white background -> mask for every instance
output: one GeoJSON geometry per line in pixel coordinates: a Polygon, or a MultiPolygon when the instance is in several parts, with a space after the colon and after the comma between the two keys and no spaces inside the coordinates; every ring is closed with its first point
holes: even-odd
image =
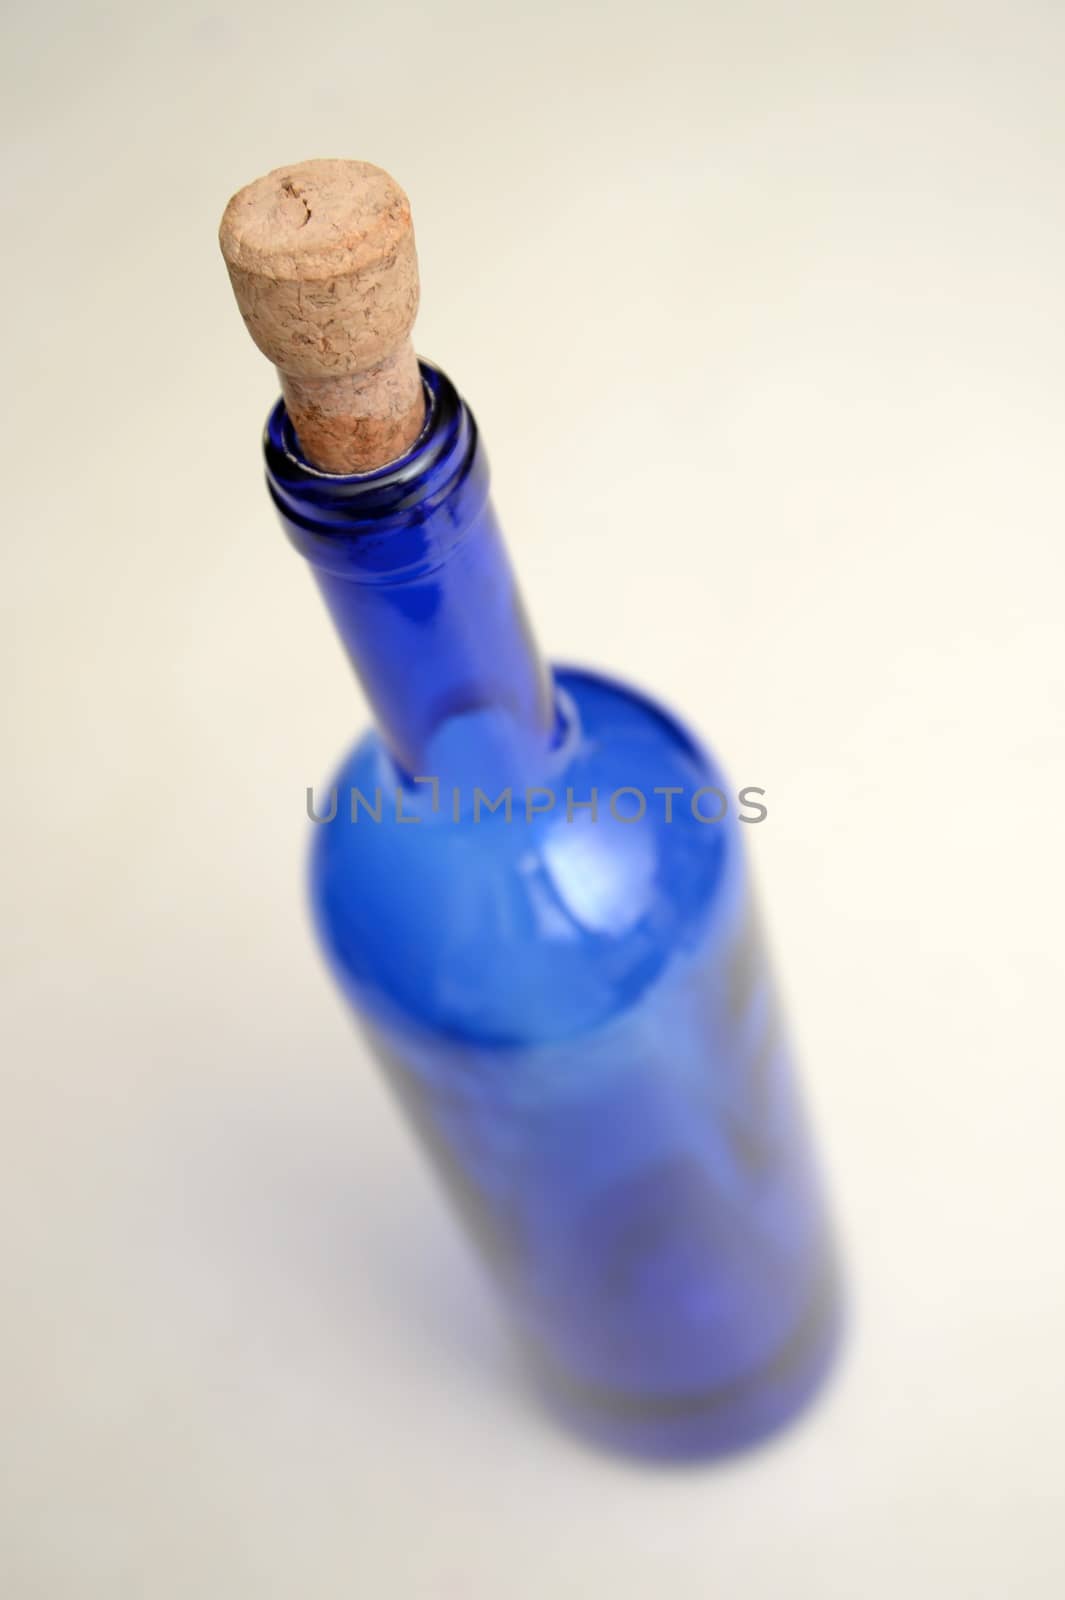
{"type": "Polygon", "coordinates": [[[1065,1589],[1065,1214],[1062,1028],[1063,578],[1065,14],[1056,0],[627,6],[193,4],[177,8],[20,6],[4,26],[3,673],[7,874],[0,1240],[1,1587],[6,1600],[722,1598],[1053,1600],[1065,1589]],[[280,534],[260,481],[259,433],[275,380],[241,328],[214,237],[229,192],[275,165],[322,154],[370,158],[394,172],[414,203],[424,287],[417,345],[448,369],[476,409],[492,458],[497,501],[545,650],[612,668],[662,694],[709,736],[737,781],[767,787],[771,816],[749,839],[848,1248],[856,1313],[846,1361],[816,1412],[769,1448],[713,1470],[652,1471],[594,1455],[555,1432],[519,1387],[491,1301],[318,961],[302,909],[305,785],[323,780],[365,713],[307,574],[280,534]]]}

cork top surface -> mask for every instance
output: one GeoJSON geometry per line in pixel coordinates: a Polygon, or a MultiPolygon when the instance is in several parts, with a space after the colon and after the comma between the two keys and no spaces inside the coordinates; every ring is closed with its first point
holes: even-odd
{"type": "Polygon", "coordinates": [[[319,159],[279,168],[241,189],[228,203],[220,227],[220,240],[228,265],[243,272],[279,281],[315,281],[362,272],[395,255],[412,233],[410,206],[403,191],[385,170],[364,161],[319,159]]]}

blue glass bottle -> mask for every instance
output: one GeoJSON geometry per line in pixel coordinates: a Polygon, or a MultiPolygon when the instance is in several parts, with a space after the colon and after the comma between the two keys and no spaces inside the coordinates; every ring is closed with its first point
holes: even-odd
{"type": "Polygon", "coordinates": [[[281,403],[269,419],[264,443],[269,487],[291,541],[308,560],[374,711],[377,727],[357,744],[316,806],[310,873],[314,916],[330,963],[507,1301],[520,1342],[553,1405],[588,1433],[618,1447],[670,1457],[722,1452],[764,1435],[799,1409],[829,1364],[839,1317],[832,1242],[748,887],[736,803],[714,761],[671,715],[635,690],[584,671],[544,669],[527,626],[488,493],[487,466],[472,416],[443,373],[423,363],[428,419],[404,459],[367,475],[329,476],[306,463],[281,403]]]}

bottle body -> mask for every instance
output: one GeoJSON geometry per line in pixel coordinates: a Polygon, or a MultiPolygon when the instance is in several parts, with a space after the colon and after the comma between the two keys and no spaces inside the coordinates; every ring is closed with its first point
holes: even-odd
{"type": "MultiPolygon", "coordinates": [[[[587,1431],[621,1446],[668,1456],[729,1450],[765,1433],[800,1407],[829,1362],[838,1318],[832,1237],[749,891],[738,808],[711,756],[668,714],[636,692],[585,672],[543,673],[526,633],[485,490],[478,486],[474,443],[463,479],[464,507],[444,496],[450,519],[431,535],[420,525],[413,563],[388,541],[368,581],[366,542],[352,555],[330,546],[323,590],[384,725],[359,743],[337,775],[312,837],[311,888],[315,920],[331,966],[507,1301],[523,1349],[555,1404],[587,1431]],[[410,654],[421,630],[437,638],[422,680],[410,654]]],[[[287,505],[281,511],[298,544],[307,544],[287,505]]]]}
{"type": "Polygon", "coordinates": [[[798,1406],[826,1364],[835,1331],[835,1273],[829,1229],[747,880],[739,821],[710,822],[709,791],[728,794],[720,774],[671,721],[633,693],[585,674],[558,674],[574,729],[571,748],[544,786],[511,795],[511,811],[473,812],[473,797],[398,786],[387,754],[371,735],[336,775],[337,815],[314,830],[311,895],[323,946],[397,1093],[510,1305],[524,1349],[556,1401],[591,1431],[623,1444],[664,1453],[729,1449],[770,1428],[798,1406]]]}

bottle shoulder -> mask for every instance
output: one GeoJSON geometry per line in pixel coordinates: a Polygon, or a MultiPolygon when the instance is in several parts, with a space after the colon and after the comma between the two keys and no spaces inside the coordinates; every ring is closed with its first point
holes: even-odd
{"type": "Polygon", "coordinates": [[[700,944],[717,903],[740,871],[735,799],[712,758],[670,712],[635,690],[593,673],[568,669],[555,674],[572,730],[551,769],[526,786],[459,787],[428,781],[401,787],[375,733],[360,741],[336,774],[336,814],[313,830],[310,868],[311,898],[319,933],[341,983],[357,1007],[443,1033],[495,1044],[534,1044],[579,1033],[631,1007],[672,961],[700,944]]]}

